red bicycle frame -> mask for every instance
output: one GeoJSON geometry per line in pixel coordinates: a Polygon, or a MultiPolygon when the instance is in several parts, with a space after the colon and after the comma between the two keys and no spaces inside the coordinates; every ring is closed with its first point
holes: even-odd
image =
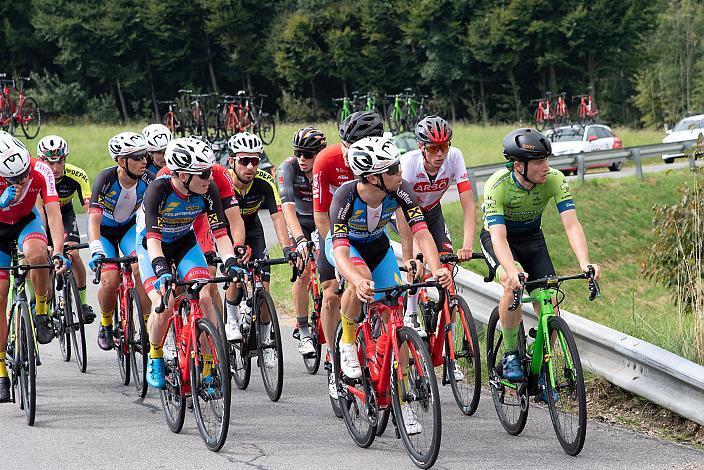
{"type": "Polygon", "coordinates": [[[120,325],[119,326],[122,332],[122,341],[120,345],[115,346],[120,347],[124,356],[128,356],[129,352],[129,345],[127,339],[127,329],[129,320],[127,316],[128,309],[129,293],[130,289],[135,287],[131,264],[138,261],[136,256],[127,256],[119,258],[102,258],[100,268],[97,270],[94,284],[99,284],[103,267],[106,264],[117,264],[120,275],[120,284],[118,290],[118,298],[120,325]]]}
{"type": "Polygon", "coordinates": [[[0,114],[0,126],[4,126],[14,120],[16,125],[18,125],[25,119],[22,115],[22,105],[25,99],[23,88],[17,89],[15,80],[2,80],[3,89],[0,95],[0,110],[5,108],[9,111],[6,117],[0,114]],[[12,89],[18,94],[18,101],[16,104],[12,97],[12,89]]]}

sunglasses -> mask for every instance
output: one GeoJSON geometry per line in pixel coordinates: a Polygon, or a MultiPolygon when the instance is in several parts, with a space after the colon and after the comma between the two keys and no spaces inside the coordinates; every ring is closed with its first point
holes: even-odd
{"type": "Polygon", "coordinates": [[[401,170],[400,163],[401,162],[397,162],[386,169],[385,173],[391,176],[397,175],[401,170]]]}
{"type": "Polygon", "coordinates": [[[447,141],[447,142],[436,144],[425,145],[424,147],[427,152],[434,154],[438,153],[440,150],[443,154],[444,153],[448,152],[450,147],[450,141],[447,141]]]}
{"type": "Polygon", "coordinates": [[[141,161],[146,159],[147,158],[146,151],[142,152],[128,155],[125,157],[127,158],[134,161],[141,161]]]}
{"type": "Polygon", "coordinates": [[[203,180],[209,180],[212,174],[212,168],[210,168],[205,170],[204,170],[196,175],[203,180]]]}
{"type": "Polygon", "coordinates": [[[40,158],[44,161],[50,163],[63,163],[66,161],[66,157],[62,156],[56,156],[42,155],[40,158]]]}
{"type": "Polygon", "coordinates": [[[315,158],[317,156],[317,152],[309,152],[297,150],[294,150],[294,155],[296,158],[311,159],[315,158]]]}
{"type": "Polygon", "coordinates": [[[20,175],[13,177],[7,177],[5,178],[7,182],[11,185],[19,184],[23,182],[29,175],[31,170],[31,167],[26,170],[20,175]]]}
{"type": "Polygon", "coordinates": [[[236,159],[237,163],[245,167],[250,165],[250,164],[255,167],[259,165],[260,161],[260,157],[241,157],[236,159]]]}

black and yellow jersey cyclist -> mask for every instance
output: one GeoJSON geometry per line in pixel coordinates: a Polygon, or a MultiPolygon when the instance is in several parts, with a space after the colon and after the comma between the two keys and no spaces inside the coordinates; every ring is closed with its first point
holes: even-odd
{"type": "MultiPolygon", "coordinates": [[[[37,147],[37,157],[50,167],[54,176],[64,227],[64,243],[72,245],[80,244],[80,234],[73,205],[74,196],[78,196],[78,200],[88,214],[91,195],[91,187],[86,172],[78,167],[65,162],[70,153],[67,143],[62,137],[55,135],[49,135],[40,140],[37,147]]],[[[77,252],[72,252],[68,255],[72,264],[72,269],[79,291],[82,307],[84,323],[91,324],[96,316],[91,306],[87,305],[86,292],[86,268],[77,252]]]]}
{"type": "Polygon", "coordinates": [[[522,271],[527,279],[536,279],[555,274],[554,269],[541,228],[542,213],[550,201],[554,200],[571,246],[582,270],[587,271],[590,264],[595,268],[595,279],[600,278],[600,267],[590,263],[586,237],[577,216],[574,201],[568,184],[561,172],[548,166],[548,157],[552,155],[551,143],[544,135],[534,129],[523,128],[512,131],[503,140],[504,156],[509,162],[506,169],[495,172],[485,184],[483,206],[484,226],[480,238],[483,253],[490,268],[495,269],[504,289],[499,305],[499,312],[503,333],[505,353],[502,363],[504,379],[519,380],[524,376],[517,350],[517,340],[521,319],[521,306],[512,312],[508,310],[513,300],[513,291],[521,288],[519,275],[522,271]]]}

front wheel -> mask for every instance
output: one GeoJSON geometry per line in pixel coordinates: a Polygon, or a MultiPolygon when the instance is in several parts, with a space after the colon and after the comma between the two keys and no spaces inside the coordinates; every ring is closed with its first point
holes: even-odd
{"type": "Polygon", "coordinates": [[[256,324],[257,330],[257,351],[260,370],[266,392],[270,400],[274,402],[278,401],[282,393],[284,368],[282,343],[276,309],[269,293],[263,290],[257,295],[257,320],[256,324]],[[262,323],[262,318],[267,316],[271,319],[267,325],[262,323]]]}
{"type": "Polygon", "coordinates": [[[149,342],[146,326],[141,303],[135,288],[131,288],[128,293],[129,297],[129,313],[128,317],[130,334],[128,350],[134,384],[137,391],[140,397],[145,397],[147,393],[148,387],[146,380],[146,371],[148,358],[149,342]]]}
{"type": "Polygon", "coordinates": [[[535,111],[534,118],[534,125],[536,129],[537,130],[541,132],[545,129],[545,121],[542,110],[541,111],[540,107],[535,111]]]}
{"type": "Polygon", "coordinates": [[[548,405],[553,426],[559,441],[566,453],[573,456],[579,454],[583,447],[585,441],[587,421],[587,412],[584,379],[580,360],[575,340],[567,324],[562,318],[556,316],[551,318],[548,323],[549,337],[554,339],[550,357],[554,381],[546,377],[548,405]]]}
{"type": "Polygon", "coordinates": [[[71,273],[64,278],[66,283],[64,288],[65,310],[65,315],[71,338],[75,358],[80,371],[85,374],[87,367],[87,351],[84,321],[83,323],[82,306],[80,296],[75,279],[71,273]]]}
{"type": "MultiPolygon", "coordinates": [[[[450,299],[450,304],[456,313],[452,335],[452,339],[455,358],[453,363],[452,359],[448,357],[448,376],[456,403],[465,415],[470,416],[476,411],[481,393],[481,366],[480,351],[476,328],[471,312],[465,300],[457,294],[450,299]],[[455,377],[455,366],[465,376],[462,378],[455,377]]],[[[450,350],[446,346],[446,354],[450,350]]]]}
{"type": "Polygon", "coordinates": [[[35,348],[31,316],[26,303],[23,302],[18,304],[19,311],[17,313],[20,317],[20,324],[17,341],[17,347],[15,359],[15,363],[19,365],[20,369],[19,374],[19,382],[21,401],[20,406],[24,410],[26,421],[29,426],[33,426],[35,420],[36,410],[36,371],[35,348]]]}
{"type": "Polygon", "coordinates": [[[160,397],[165,418],[168,426],[171,431],[175,433],[179,433],[184,425],[186,406],[181,377],[181,373],[177,343],[177,334],[175,324],[176,320],[170,323],[165,339],[163,347],[165,370],[165,380],[166,384],[164,389],[160,390],[160,397]]]}
{"type": "Polygon", "coordinates": [[[130,328],[130,324],[127,317],[127,312],[121,313],[123,303],[121,297],[121,292],[118,296],[117,308],[115,308],[113,316],[113,327],[114,347],[117,357],[118,366],[123,385],[129,385],[131,377],[131,372],[129,356],[129,342],[132,336],[130,328]]]}
{"type": "Polygon", "coordinates": [[[35,99],[30,97],[26,97],[23,102],[20,111],[20,124],[24,134],[27,139],[33,139],[38,135],[41,125],[41,119],[40,110],[35,99]]]}
{"type": "Polygon", "coordinates": [[[319,317],[322,297],[320,295],[316,298],[314,297],[311,289],[309,289],[309,305],[312,305],[313,312],[310,316],[309,326],[315,351],[312,356],[303,356],[303,362],[309,374],[315,375],[319,369],[321,358],[322,349],[319,325],[320,327],[319,317]]]}
{"type": "Polygon", "coordinates": [[[389,105],[387,112],[387,118],[389,127],[389,131],[393,134],[398,134],[401,128],[402,122],[400,109],[396,108],[394,103],[389,105]]]}
{"type": "Polygon", "coordinates": [[[265,145],[269,145],[273,142],[275,135],[276,129],[275,122],[272,116],[268,113],[262,113],[257,123],[257,131],[262,141],[265,145]]]}

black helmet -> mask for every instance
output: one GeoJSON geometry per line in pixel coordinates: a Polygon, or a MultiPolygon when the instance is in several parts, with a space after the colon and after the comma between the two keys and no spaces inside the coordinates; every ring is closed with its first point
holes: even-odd
{"type": "Polygon", "coordinates": [[[519,128],[509,133],[503,140],[503,151],[505,159],[522,161],[535,160],[546,158],[552,155],[552,147],[550,141],[541,133],[534,129],[528,128],[519,128]]]}
{"type": "Polygon", "coordinates": [[[293,150],[312,151],[317,152],[326,147],[327,143],[325,134],[321,130],[311,127],[306,127],[297,131],[292,140],[293,150]]]}
{"type": "Polygon", "coordinates": [[[339,130],[339,134],[342,141],[351,144],[365,137],[381,137],[383,134],[383,122],[379,114],[374,112],[360,111],[352,114],[345,119],[340,126],[339,130]]]}
{"type": "Polygon", "coordinates": [[[415,128],[415,136],[417,142],[427,144],[433,144],[446,142],[451,140],[452,136],[452,130],[447,121],[439,116],[436,115],[427,116],[420,121],[419,121],[415,128]]]}

